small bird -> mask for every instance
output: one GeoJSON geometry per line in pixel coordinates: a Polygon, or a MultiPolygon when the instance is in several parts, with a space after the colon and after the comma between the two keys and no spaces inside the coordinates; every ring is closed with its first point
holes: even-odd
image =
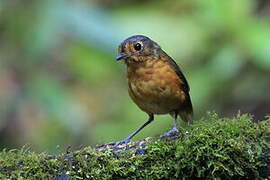
{"type": "Polygon", "coordinates": [[[179,132],[177,128],[177,117],[180,116],[183,121],[188,122],[192,121],[193,109],[189,93],[190,89],[186,79],[179,67],[173,59],[163,51],[159,45],[146,36],[140,35],[136,35],[128,38],[119,45],[119,54],[116,58],[116,61],[123,60],[127,67],[127,71],[128,91],[130,96],[140,109],[149,115],[149,119],[144,124],[122,141],[113,144],[117,145],[129,142],[137,133],[154,120],[154,115],[163,114],[170,114],[174,119],[174,125],[173,129],[166,133],[165,136],[170,136],[179,132]]]}

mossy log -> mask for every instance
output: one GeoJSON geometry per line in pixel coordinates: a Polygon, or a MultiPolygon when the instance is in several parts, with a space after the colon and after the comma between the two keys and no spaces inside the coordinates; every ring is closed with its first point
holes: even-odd
{"type": "Polygon", "coordinates": [[[52,156],[45,153],[40,154],[24,150],[5,150],[0,153],[0,175],[1,179],[64,179],[270,179],[270,119],[259,122],[253,122],[252,117],[246,114],[242,115],[238,115],[234,118],[219,118],[215,113],[206,118],[196,121],[190,125],[182,128],[180,136],[168,138],[149,138],[136,142],[116,147],[109,145],[104,145],[94,148],[89,147],[73,152],[69,152],[56,156],[52,156]]]}

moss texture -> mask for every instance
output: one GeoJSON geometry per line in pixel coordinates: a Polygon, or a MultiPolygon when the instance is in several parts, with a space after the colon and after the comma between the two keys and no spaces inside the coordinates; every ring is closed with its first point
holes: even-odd
{"type": "Polygon", "coordinates": [[[142,142],[127,150],[117,150],[110,148],[106,148],[101,151],[90,147],[74,152],[67,153],[56,156],[51,156],[44,153],[39,154],[22,149],[22,150],[1,151],[0,156],[0,179],[23,179],[27,178],[32,179],[124,179],[228,179],[265,179],[270,178],[270,118],[265,121],[254,123],[251,116],[247,115],[239,115],[234,118],[218,118],[216,114],[212,114],[207,117],[181,129],[182,134],[177,138],[162,139],[154,138],[146,142],[142,142]]]}

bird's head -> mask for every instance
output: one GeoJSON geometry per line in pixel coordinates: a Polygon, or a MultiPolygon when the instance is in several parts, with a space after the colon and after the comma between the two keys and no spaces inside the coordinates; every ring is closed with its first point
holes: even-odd
{"type": "Polygon", "coordinates": [[[139,63],[143,62],[147,60],[151,57],[150,59],[154,59],[158,57],[159,56],[160,46],[149,38],[145,36],[141,35],[136,35],[128,38],[121,43],[118,50],[119,54],[116,58],[116,60],[124,60],[126,64],[135,63],[139,63]]]}

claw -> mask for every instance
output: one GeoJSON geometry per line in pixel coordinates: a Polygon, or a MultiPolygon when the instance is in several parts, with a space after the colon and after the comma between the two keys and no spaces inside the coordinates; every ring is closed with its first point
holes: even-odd
{"type": "Polygon", "coordinates": [[[116,146],[123,145],[121,144],[126,144],[130,142],[130,139],[123,139],[125,140],[115,142],[109,143],[109,145],[116,146]]]}
{"type": "Polygon", "coordinates": [[[168,131],[168,132],[161,136],[161,138],[170,137],[174,137],[178,135],[179,135],[179,131],[175,126],[174,128],[168,131]]]}

